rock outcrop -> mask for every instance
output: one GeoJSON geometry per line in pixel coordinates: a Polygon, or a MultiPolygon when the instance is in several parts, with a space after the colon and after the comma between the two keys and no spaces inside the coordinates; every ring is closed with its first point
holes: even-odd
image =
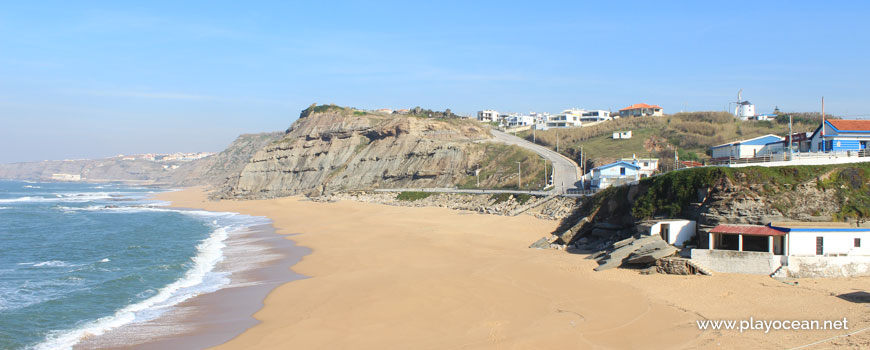
{"type": "Polygon", "coordinates": [[[484,156],[476,151],[481,145],[473,142],[491,137],[487,128],[480,124],[460,119],[437,119],[403,116],[371,114],[347,108],[336,107],[321,109],[311,108],[305,111],[281,139],[265,147],[254,155],[237,178],[230,181],[219,195],[224,198],[268,198],[298,194],[319,195],[344,190],[355,190],[381,188],[432,187],[451,187],[461,178],[467,177],[477,159],[484,156]]]}

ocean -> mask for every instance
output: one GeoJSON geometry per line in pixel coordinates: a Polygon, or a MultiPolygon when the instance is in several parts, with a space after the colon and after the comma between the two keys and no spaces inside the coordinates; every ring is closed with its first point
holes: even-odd
{"type": "MultiPolygon", "coordinates": [[[[0,349],[70,349],[80,342],[120,328],[149,322],[172,312],[175,306],[197,295],[216,291],[232,283],[232,274],[246,267],[229,266],[225,261],[233,237],[248,237],[246,243],[257,243],[250,236],[250,227],[269,224],[269,219],[230,213],[222,213],[168,208],[165,203],[147,199],[156,189],[110,184],[0,181],[0,349]]],[[[260,253],[251,263],[262,263],[270,258],[260,253]]],[[[249,251],[252,247],[236,242],[236,251],[249,251]]]]}

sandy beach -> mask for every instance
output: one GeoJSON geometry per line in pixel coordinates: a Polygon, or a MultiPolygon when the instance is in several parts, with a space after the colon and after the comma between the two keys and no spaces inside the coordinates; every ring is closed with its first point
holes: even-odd
{"type": "MultiPolygon", "coordinates": [[[[310,278],[288,282],[273,290],[264,301],[264,308],[252,316],[260,322],[217,349],[548,349],[794,348],[870,327],[870,278],[828,279],[801,279],[796,287],[764,276],[721,274],[710,276],[640,275],[637,271],[617,269],[594,273],[595,263],[578,254],[526,248],[531,242],[551,232],[558,223],[528,216],[506,217],[434,208],[411,208],[345,201],[321,204],[298,197],[253,201],[207,201],[201,188],[160,194],[157,199],[171,201],[175,206],[271,217],[278,233],[313,251],[291,269],[310,278]],[[849,330],[750,330],[740,333],[736,330],[699,331],[696,320],[740,320],[752,318],[768,320],[848,320],[849,330]]],[[[805,349],[870,348],[870,331],[826,341],[805,349]]]]}

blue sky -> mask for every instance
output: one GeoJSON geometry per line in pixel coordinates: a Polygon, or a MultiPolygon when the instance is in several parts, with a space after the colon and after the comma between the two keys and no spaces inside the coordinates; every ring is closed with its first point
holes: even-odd
{"type": "Polygon", "coordinates": [[[369,108],[405,108],[419,106],[468,114],[487,107],[507,112],[558,111],[569,107],[614,109],[641,102],[660,104],[668,113],[683,110],[723,110],[742,87],[745,97],[766,114],[778,105],[783,111],[819,111],[821,95],[826,97],[826,111],[843,115],[869,114],[870,28],[868,5],[860,2],[565,2],[348,2],[142,2],[21,2],[0,3],[0,162],[93,157],[150,152],[219,151],[241,133],[287,129],[302,109],[314,102],[369,108]]]}

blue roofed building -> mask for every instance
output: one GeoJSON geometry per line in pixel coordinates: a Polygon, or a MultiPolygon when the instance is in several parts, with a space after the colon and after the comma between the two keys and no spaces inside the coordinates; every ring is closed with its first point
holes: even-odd
{"type": "Polygon", "coordinates": [[[591,187],[599,189],[603,189],[612,186],[617,186],[639,181],[641,167],[634,162],[621,161],[616,162],[600,166],[591,170],[591,187]]]}
{"type": "Polygon", "coordinates": [[[715,146],[711,148],[711,155],[713,159],[746,158],[754,158],[763,155],[765,146],[773,143],[782,142],[784,138],[773,134],[769,134],[754,138],[715,146]]]}

